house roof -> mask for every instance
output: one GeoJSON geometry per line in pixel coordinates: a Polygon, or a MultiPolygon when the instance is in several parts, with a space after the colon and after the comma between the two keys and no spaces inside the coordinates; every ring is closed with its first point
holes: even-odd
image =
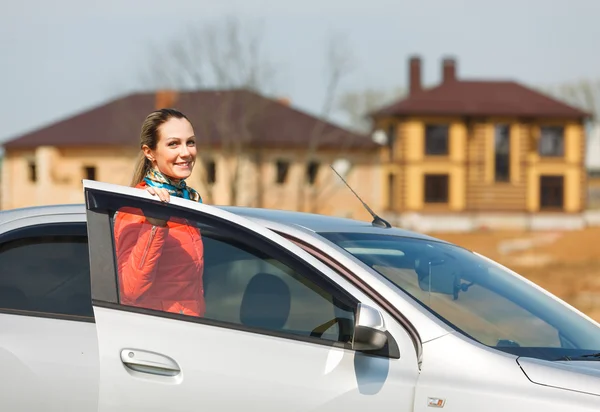
{"type": "Polygon", "coordinates": [[[513,81],[472,81],[455,80],[444,82],[435,87],[416,92],[403,99],[370,114],[374,117],[402,115],[495,116],[583,119],[589,117],[588,113],[559,101],[513,81]]]}
{"type": "MultiPolygon", "coordinates": [[[[244,139],[251,145],[282,147],[307,147],[310,136],[315,136],[319,148],[358,149],[373,149],[379,146],[366,136],[354,133],[300,111],[283,102],[267,98],[248,90],[209,91],[174,92],[176,99],[170,107],[174,107],[186,114],[193,125],[200,144],[222,145],[232,141],[233,137],[244,139]]],[[[140,130],[143,120],[156,107],[158,93],[138,93],[126,96],[8,141],[3,144],[6,149],[35,147],[40,145],[61,146],[138,146],[140,130]]]]}

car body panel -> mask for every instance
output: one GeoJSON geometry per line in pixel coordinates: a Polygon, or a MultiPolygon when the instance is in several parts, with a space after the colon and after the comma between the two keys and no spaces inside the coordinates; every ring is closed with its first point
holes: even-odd
{"type": "Polygon", "coordinates": [[[592,360],[588,361],[582,361],[554,362],[531,358],[519,357],[517,361],[526,376],[533,382],[540,385],[562,389],[566,389],[574,391],[593,395],[600,396],[600,364],[596,361],[592,360]]]}
{"type": "MultiPolygon", "coordinates": [[[[94,308],[96,324],[0,310],[0,366],[0,385],[4,388],[0,403],[0,410],[121,411],[159,409],[173,410],[237,408],[260,404],[262,410],[280,410],[283,404],[289,410],[360,410],[383,407],[403,411],[430,411],[434,406],[446,411],[587,411],[600,410],[599,379],[600,362],[595,361],[549,362],[519,357],[483,345],[458,333],[380,275],[317,233],[331,231],[387,234],[438,241],[434,238],[395,228],[379,228],[365,222],[284,211],[235,207],[214,207],[172,198],[173,207],[211,214],[251,229],[260,236],[279,242],[286,250],[304,260],[337,283],[359,300],[379,309],[400,350],[400,359],[373,358],[348,349],[293,340],[281,337],[155,316],[100,304],[94,308]],[[127,369],[122,362],[123,348],[170,358],[181,367],[181,375],[174,377],[156,376],[127,369]],[[355,280],[337,271],[306,250],[307,245],[330,257],[355,276],[355,280]],[[381,299],[398,311],[402,319],[380,306],[381,299]]],[[[87,221],[85,205],[56,205],[0,212],[0,235],[30,225],[87,221]]],[[[86,181],[87,188],[122,194],[132,199],[154,200],[146,191],[86,181]]],[[[536,285],[540,290],[583,317],[589,317],[536,285]]],[[[513,275],[531,283],[512,271],[513,275]]]]}
{"type": "MultiPolygon", "coordinates": [[[[99,411],[121,412],[157,408],[183,411],[192,408],[232,410],[254,405],[265,411],[279,411],[284,404],[286,410],[305,410],[328,411],[333,409],[355,411],[395,404],[399,410],[411,410],[413,403],[413,395],[419,372],[416,351],[411,337],[391,316],[380,309],[389,333],[399,348],[399,358],[368,355],[343,347],[281,336],[212,322],[208,320],[174,314],[166,315],[102,301],[106,295],[101,294],[107,274],[114,280],[104,258],[112,259],[108,254],[101,254],[98,239],[109,229],[110,219],[100,218],[93,222],[92,214],[103,213],[98,198],[117,199],[118,207],[141,207],[141,200],[148,199],[154,201],[146,191],[84,181],[88,208],[88,231],[90,239],[92,294],[99,344],[100,374],[99,411]],[[158,374],[151,370],[133,370],[123,365],[121,353],[130,351],[132,359],[140,352],[177,363],[177,369],[172,377],[158,374]],[[101,260],[104,270],[94,265],[94,259],[101,260]]],[[[337,273],[296,245],[270,230],[238,215],[211,206],[173,198],[168,208],[177,218],[176,206],[189,211],[201,212],[194,215],[194,224],[210,217],[217,217],[256,236],[275,243],[291,257],[308,263],[361,303],[377,308],[376,303],[337,273]]]]}
{"type": "MultiPolygon", "coordinates": [[[[443,410],[452,412],[469,411],[503,412],[507,411],[545,411],[550,412],[573,411],[597,411],[600,405],[600,397],[539,385],[533,385],[520,368],[516,356],[504,353],[474,342],[457,333],[452,333],[424,344],[424,358],[415,396],[415,412],[423,412],[432,410],[427,405],[427,399],[433,398],[445,400],[443,410]]],[[[591,378],[587,384],[598,385],[597,378],[591,378]]]]}
{"type": "Polygon", "coordinates": [[[0,394],[0,411],[40,411],[44,410],[72,412],[95,411],[97,407],[98,391],[98,348],[95,324],[90,322],[79,322],[25,315],[0,313],[0,394]]]}

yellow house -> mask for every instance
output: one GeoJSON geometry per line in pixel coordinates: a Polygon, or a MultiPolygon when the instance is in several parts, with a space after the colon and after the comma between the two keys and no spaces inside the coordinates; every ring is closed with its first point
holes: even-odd
{"type": "Polygon", "coordinates": [[[512,81],[470,81],[457,78],[454,59],[444,59],[442,65],[442,82],[434,88],[424,89],[421,83],[421,59],[413,56],[409,61],[409,93],[407,97],[372,114],[377,135],[384,136],[387,143],[381,154],[385,208],[390,212],[522,212],[559,211],[571,213],[581,212],[586,206],[586,183],[584,122],[588,114],[512,81]]]}
{"type": "Polygon", "coordinates": [[[144,117],[157,107],[177,107],[190,118],[198,138],[199,153],[196,168],[187,183],[198,189],[206,203],[300,210],[363,219],[370,217],[360,203],[331,170],[332,164],[364,198],[370,204],[378,208],[382,197],[378,151],[380,147],[370,139],[322,121],[295,109],[285,101],[272,100],[245,90],[181,92],[165,91],[129,95],[44,128],[6,142],[2,173],[1,209],[6,209],[48,204],[83,202],[82,179],[89,179],[129,186],[135,162],[139,154],[139,132],[144,117]]]}

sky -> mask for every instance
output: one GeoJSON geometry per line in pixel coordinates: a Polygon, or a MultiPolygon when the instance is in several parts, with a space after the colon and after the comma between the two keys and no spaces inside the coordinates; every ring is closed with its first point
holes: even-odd
{"type": "Polygon", "coordinates": [[[75,0],[0,0],[0,143],[140,89],[139,77],[157,49],[178,39],[186,27],[221,21],[228,16],[234,16],[262,28],[265,53],[276,67],[273,79],[275,93],[290,99],[294,106],[314,114],[321,113],[327,81],[326,49],[331,35],[342,36],[353,55],[354,69],[340,86],[341,90],[390,89],[405,86],[407,82],[407,59],[414,54],[422,56],[424,83],[433,84],[439,81],[441,58],[454,56],[458,63],[458,74],[461,78],[510,79],[533,85],[556,85],[586,79],[600,79],[600,26],[597,22],[600,15],[599,0],[371,0],[367,1],[349,0],[212,0],[105,0],[98,2],[75,0]]]}

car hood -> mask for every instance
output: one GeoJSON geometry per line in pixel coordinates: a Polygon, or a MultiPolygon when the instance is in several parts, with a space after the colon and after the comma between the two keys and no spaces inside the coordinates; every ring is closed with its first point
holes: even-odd
{"type": "Polygon", "coordinates": [[[600,396],[600,361],[547,361],[538,359],[523,357],[519,357],[517,361],[525,375],[534,383],[546,386],[600,396]]]}

